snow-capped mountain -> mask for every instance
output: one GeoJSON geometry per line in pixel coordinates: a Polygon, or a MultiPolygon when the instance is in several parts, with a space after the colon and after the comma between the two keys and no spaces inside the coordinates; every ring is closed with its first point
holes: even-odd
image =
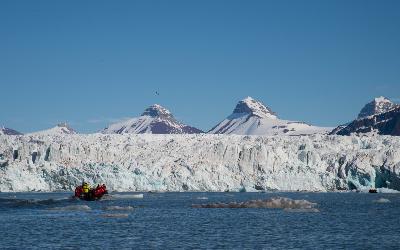
{"type": "Polygon", "coordinates": [[[27,134],[29,135],[60,135],[73,134],[77,134],[75,130],[71,128],[68,124],[64,122],[65,123],[56,124],[58,125],[54,127],[49,129],[31,133],[27,134]]]}
{"type": "Polygon", "coordinates": [[[115,123],[110,125],[102,131],[102,133],[109,134],[126,134],[124,133],[141,134],[145,133],[152,134],[189,134],[202,133],[204,132],[194,127],[189,126],[178,121],[174,117],[170,111],[158,104],[154,104],[145,110],[140,117],[136,117],[122,122],[115,123]]]}
{"type": "Polygon", "coordinates": [[[363,107],[358,116],[358,118],[348,124],[339,126],[333,130],[330,134],[347,135],[354,133],[372,133],[386,135],[400,135],[400,105],[396,104],[392,102],[388,99],[384,97],[378,97],[363,107]]]}
{"type": "Polygon", "coordinates": [[[387,135],[400,136],[400,106],[398,106],[386,112],[378,114],[355,120],[348,125],[341,128],[339,127],[332,131],[331,134],[345,135],[349,135],[353,133],[371,133],[383,135],[387,135]]]}
{"type": "Polygon", "coordinates": [[[3,135],[21,135],[23,134],[15,130],[8,128],[7,128],[3,126],[4,127],[0,127],[0,134],[3,135]]]}
{"type": "Polygon", "coordinates": [[[321,133],[326,133],[332,130],[332,128],[318,127],[306,124],[307,123],[279,119],[275,113],[261,102],[249,97],[248,97],[240,101],[239,101],[231,115],[211,129],[208,133],[215,134],[228,134],[251,135],[278,135],[282,134],[289,135],[301,135],[321,133]]]}
{"type": "Polygon", "coordinates": [[[396,107],[397,105],[385,97],[381,96],[376,98],[364,106],[361,110],[358,116],[358,119],[360,119],[373,115],[384,113],[396,107]]]}

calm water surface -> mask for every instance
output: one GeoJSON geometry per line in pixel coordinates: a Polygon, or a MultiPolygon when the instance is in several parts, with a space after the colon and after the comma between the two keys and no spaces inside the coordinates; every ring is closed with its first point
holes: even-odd
{"type": "Polygon", "coordinates": [[[135,199],[131,193],[119,193],[104,201],[90,202],[69,199],[70,193],[0,193],[0,249],[74,249],[78,248],[113,249],[288,249],[400,249],[400,194],[327,193],[144,193],[143,199],[135,199]],[[305,199],[317,203],[318,213],[296,212],[289,212],[279,209],[209,209],[191,208],[191,204],[200,204],[216,202],[244,201],[255,199],[266,199],[278,196],[299,199],[305,199]],[[387,199],[391,202],[381,203],[375,202],[381,198],[387,199]],[[108,210],[116,206],[129,210],[108,210]]]}

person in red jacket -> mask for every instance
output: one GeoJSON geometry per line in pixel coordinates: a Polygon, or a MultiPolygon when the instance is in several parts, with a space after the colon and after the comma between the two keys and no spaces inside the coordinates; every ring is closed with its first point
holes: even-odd
{"type": "Polygon", "coordinates": [[[105,184],[101,185],[101,186],[99,185],[97,186],[95,192],[95,197],[99,197],[107,193],[105,184]]]}
{"type": "Polygon", "coordinates": [[[75,193],[75,197],[81,197],[83,192],[82,186],[78,186],[77,188],[76,186],[75,193]]]}

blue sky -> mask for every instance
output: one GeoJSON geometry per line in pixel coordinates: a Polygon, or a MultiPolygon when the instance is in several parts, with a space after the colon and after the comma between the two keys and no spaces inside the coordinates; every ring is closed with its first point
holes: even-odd
{"type": "Polygon", "coordinates": [[[345,0],[341,1],[234,1],[193,1],[37,1],[1,0],[0,5],[0,124],[25,132],[48,128],[62,121],[67,121],[80,132],[91,132],[103,128],[110,122],[139,115],[148,105],[158,103],[168,108],[179,119],[191,125],[207,130],[231,113],[237,101],[247,96],[251,96],[262,101],[285,119],[299,120],[318,125],[333,126],[352,120],[366,102],[377,96],[383,95],[400,101],[400,1],[345,0]]]}

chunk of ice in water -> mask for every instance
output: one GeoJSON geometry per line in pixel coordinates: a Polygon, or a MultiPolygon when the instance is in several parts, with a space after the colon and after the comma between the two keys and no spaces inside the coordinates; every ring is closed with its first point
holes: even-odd
{"type": "Polygon", "coordinates": [[[129,211],[135,209],[131,206],[124,206],[126,207],[118,206],[108,206],[103,209],[105,210],[110,210],[123,211],[123,210],[127,211],[127,210],[129,211]]]}
{"type": "Polygon", "coordinates": [[[130,215],[128,214],[114,213],[116,214],[102,214],[102,217],[109,218],[126,218],[130,215]]]}
{"type": "Polygon", "coordinates": [[[305,200],[296,200],[288,198],[282,197],[275,197],[270,199],[264,200],[253,200],[242,202],[219,203],[203,204],[195,204],[191,207],[198,208],[269,208],[292,209],[312,209],[318,204],[305,200]]]}
{"type": "Polygon", "coordinates": [[[89,206],[85,205],[70,205],[68,206],[60,207],[56,207],[50,208],[47,210],[60,211],[87,211],[92,209],[89,206]]]}
{"type": "Polygon", "coordinates": [[[310,213],[321,212],[318,209],[314,208],[297,209],[289,208],[285,208],[284,211],[288,212],[303,213],[308,213],[312,212],[310,213]]]}
{"type": "Polygon", "coordinates": [[[198,197],[195,199],[202,200],[208,200],[208,197],[202,196],[203,197],[198,197]]]}
{"type": "Polygon", "coordinates": [[[386,188],[379,188],[377,189],[378,193],[400,193],[400,191],[392,189],[386,188]]]}
{"type": "Polygon", "coordinates": [[[111,197],[115,199],[141,199],[143,198],[143,194],[112,194],[111,197]]]}
{"type": "Polygon", "coordinates": [[[373,201],[376,203],[390,203],[390,200],[385,198],[381,198],[373,201]]]}

